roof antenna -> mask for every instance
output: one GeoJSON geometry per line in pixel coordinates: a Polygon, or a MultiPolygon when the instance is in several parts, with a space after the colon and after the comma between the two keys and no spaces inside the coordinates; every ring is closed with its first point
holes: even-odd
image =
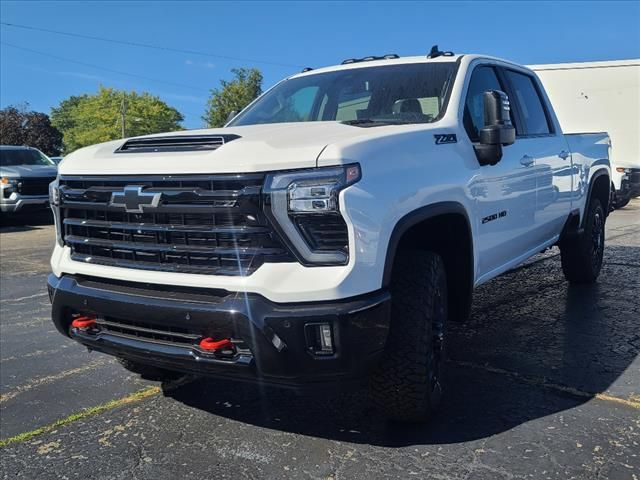
{"type": "Polygon", "coordinates": [[[437,45],[433,45],[431,49],[429,54],[428,54],[427,58],[435,58],[441,55],[441,53],[439,50],[437,45]]]}
{"type": "Polygon", "coordinates": [[[449,51],[440,51],[438,47],[438,45],[433,45],[427,57],[427,58],[431,59],[436,58],[440,56],[453,56],[454,54],[453,52],[449,51]]]}

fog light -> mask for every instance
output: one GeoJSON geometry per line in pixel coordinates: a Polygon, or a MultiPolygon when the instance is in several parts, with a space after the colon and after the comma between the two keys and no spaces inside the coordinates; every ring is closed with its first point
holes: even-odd
{"type": "Polygon", "coordinates": [[[305,330],[308,350],[315,355],[332,355],[334,351],[332,328],[329,323],[317,323],[313,324],[309,324],[305,325],[305,330]]]}

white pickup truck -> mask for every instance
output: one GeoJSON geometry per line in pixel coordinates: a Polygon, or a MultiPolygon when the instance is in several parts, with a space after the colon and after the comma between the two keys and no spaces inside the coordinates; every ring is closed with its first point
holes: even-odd
{"type": "Polygon", "coordinates": [[[401,58],[395,55],[346,60],[342,65],[301,72],[278,83],[220,129],[178,132],[116,141],[80,149],[65,158],[49,191],[58,230],[48,285],[56,329],[91,349],[117,356],[127,368],[150,378],[166,378],[179,371],[302,389],[352,386],[366,381],[381,408],[391,419],[425,421],[441,401],[447,322],[468,318],[473,289],[550,246],[560,245],[564,274],[571,283],[595,282],[602,266],[605,222],[610,198],[609,140],[606,133],[564,135],[536,74],[521,65],[482,55],[458,55],[433,49],[429,56],[401,58]]]}

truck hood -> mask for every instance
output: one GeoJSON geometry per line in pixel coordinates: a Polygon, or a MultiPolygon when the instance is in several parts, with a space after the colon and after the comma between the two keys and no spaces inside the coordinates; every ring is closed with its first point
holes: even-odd
{"type": "Polygon", "coordinates": [[[316,167],[319,154],[328,144],[372,135],[374,130],[396,128],[396,126],[361,128],[334,122],[302,122],[295,123],[255,125],[214,129],[194,130],[153,135],[138,138],[183,135],[236,135],[240,137],[212,151],[129,153],[114,153],[126,140],[120,140],[83,148],[67,156],[58,167],[61,175],[160,174],[237,173],[316,167]]]}
{"type": "Polygon", "coordinates": [[[31,177],[55,177],[57,174],[57,169],[55,166],[37,165],[19,165],[15,166],[0,166],[0,176],[5,177],[18,177],[22,178],[31,177]]]}

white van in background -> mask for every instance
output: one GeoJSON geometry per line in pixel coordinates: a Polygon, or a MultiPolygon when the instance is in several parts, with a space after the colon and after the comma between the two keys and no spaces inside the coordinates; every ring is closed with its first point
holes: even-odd
{"type": "Polygon", "coordinates": [[[593,132],[607,132],[611,138],[612,146],[610,157],[612,172],[612,181],[615,191],[614,204],[616,208],[623,208],[633,196],[640,196],[640,59],[614,61],[537,65],[528,66],[539,76],[552,103],[564,133],[593,132]]]}

